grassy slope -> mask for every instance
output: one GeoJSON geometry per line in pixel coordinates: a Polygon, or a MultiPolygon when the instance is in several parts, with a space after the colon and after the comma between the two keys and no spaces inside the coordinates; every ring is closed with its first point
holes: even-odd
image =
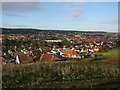
{"type": "Polygon", "coordinates": [[[119,51],[120,47],[118,48],[114,48],[108,51],[109,52],[101,53],[97,53],[98,55],[101,54],[104,59],[103,58],[100,62],[108,63],[112,64],[116,64],[120,63],[119,56],[120,56],[120,52],[119,51]]]}
{"type": "MultiPolygon", "coordinates": [[[[111,83],[111,84],[119,81],[120,77],[120,71],[116,62],[118,62],[115,60],[111,61],[108,58],[100,60],[93,60],[96,58],[87,58],[89,59],[77,60],[58,61],[46,62],[41,62],[30,64],[26,64],[16,65],[12,64],[7,66],[8,65],[4,65],[3,68],[3,88],[15,88],[19,87],[21,88],[25,88],[29,87],[30,88],[34,87],[43,88],[60,88],[58,87],[67,88],[73,88],[77,87],[78,88],[95,87],[101,85],[106,85],[106,83],[111,83]],[[114,63],[112,62],[114,61],[114,63]]],[[[117,54],[113,53],[117,51],[117,49],[114,49],[107,52],[109,53],[117,55],[117,54]]],[[[101,58],[108,56],[112,56],[108,54],[102,53],[104,55],[101,58]]]]}

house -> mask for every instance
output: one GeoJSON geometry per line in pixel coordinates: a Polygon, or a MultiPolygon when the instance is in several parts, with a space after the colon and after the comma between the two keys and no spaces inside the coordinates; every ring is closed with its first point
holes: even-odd
{"type": "Polygon", "coordinates": [[[63,49],[60,51],[60,55],[63,56],[65,55],[66,56],[69,58],[82,58],[78,55],[80,54],[78,54],[74,51],[70,49],[63,49]]]}
{"type": "Polygon", "coordinates": [[[102,46],[104,42],[101,42],[101,44],[102,46]]]}
{"type": "Polygon", "coordinates": [[[79,47],[75,47],[74,50],[74,51],[79,52],[80,52],[80,51],[79,47]]]}
{"type": "Polygon", "coordinates": [[[2,57],[0,57],[2,61],[2,65],[3,64],[9,63],[8,62],[3,55],[2,57]]]}
{"type": "Polygon", "coordinates": [[[42,54],[39,61],[49,61],[58,60],[62,60],[55,54],[50,54],[46,53],[48,54],[42,54]]]}
{"type": "Polygon", "coordinates": [[[100,43],[94,43],[98,46],[102,44],[100,43]]]}
{"type": "Polygon", "coordinates": [[[93,43],[89,43],[90,47],[93,47],[95,45],[93,43]]]}
{"type": "Polygon", "coordinates": [[[39,50],[30,51],[30,55],[29,56],[34,58],[33,61],[38,61],[40,58],[42,54],[41,50],[42,51],[43,50],[39,48],[39,50]]]}
{"type": "Polygon", "coordinates": [[[61,42],[63,41],[59,39],[57,40],[44,40],[47,42],[61,42]]]}
{"type": "Polygon", "coordinates": [[[85,44],[85,47],[89,47],[89,44],[85,44]]]}
{"type": "Polygon", "coordinates": [[[16,64],[20,64],[20,61],[18,55],[16,57],[16,61],[15,62],[16,64]]]}
{"type": "Polygon", "coordinates": [[[54,54],[58,52],[57,50],[51,50],[51,53],[55,53],[54,54]]]}
{"type": "Polygon", "coordinates": [[[80,52],[82,52],[80,53],[86,52],[85,48],[82,48],[80,52]]]}
{"type": "Polygon", "coordinates": [[[94,51],[99,51],[99,49],[100,48],[96,47],[95,46],[94,51]]]}
{"type": "Polygon", "coordinates": [[[33,57],[30,57],[21,52],[15,52],[14,55],[15,58],[16,56],[16,62],[20,64],[23,63],[33,62],[33,57]]]}
{"type": "Polygon", "coordinates": [[[10,50],[8,50],[8,53],[12,56],[13,56],[13,52],[10,50]]]}
{"type": "MultiPolygon", "coordinates": [[[[60,51],[59,48],[57,48],[54,46],[51,51],[51,53],[55,53],[54,54],[60,51]]],[[[48,53],[49,53],[49,52],[48,51],[48,53]]]]}
{"type": "Polygon", "coordinates": [[[28,50],[24,48],[24,49],[20,51],[23,52],[25,54],[29,54],[30,53],[30,49],[28,49],[28,50]]]}
{"type": "Polygon", "coordinates": [[[27,49],[26,51],[25,49],[24,54],[28,54],[29,53],[27,49]]]}
{"type": "Polygon", "coordinates": [[[88,46],[87,51],[94,52],[94,48],[89,47],[88,46]]]}

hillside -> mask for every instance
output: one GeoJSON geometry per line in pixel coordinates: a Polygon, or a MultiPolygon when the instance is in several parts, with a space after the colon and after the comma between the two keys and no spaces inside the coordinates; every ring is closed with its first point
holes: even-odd
{"type": "MultiPolygon", "coordinates": [[[[120,84],[120,71],[118,65],[118,60],[114,59],[104,59],[104,56],[109,56],[109,54],[108,55],[105,53],[101,53],[104,55],[96,59],[97,58],[91,58],[83,59],[79,60],[69,59],[65,61],[59,61],[41,62],[33,63],[17,65],[13,64],[5,65],[3,67],[3,75],[2,79],[3,88],[44,88],[85,88],[94,88],[98,87],[105,88],[105,87],[110,88],[118,88],[120,84]]],[[[117,48],[110,50],[106,53],[111,53],[111,54],[116,53],[117,53],[118,48],[117,48]]],[[[114,55],[115,57],[115,54],[114,55]]]]}
{"type": "Polygon", "coordinates": [[[5,34],[19,34],[17,33],[22,34],[32,33],[33,35],[33,33],[44,32],[54,32],[58,33],[63,32],[61,33],[68,32],[78,32],[91,33],[106,33],[108,32],[96,31],[97,32],[93,31],[81,31],[73,30],[75,31],[65,30],[51,30],[53,29],[47,30],[38,29],[26,28],[15,28],[17,29],[13,28],[2,28],[2,33],[5,34]]]}

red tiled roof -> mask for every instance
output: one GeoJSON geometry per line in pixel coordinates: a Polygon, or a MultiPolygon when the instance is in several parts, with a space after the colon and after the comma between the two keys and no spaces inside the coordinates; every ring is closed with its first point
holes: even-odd
{"type": "Polygon", "coordinates": [[[53,56],[52,60],[61,60],[61,59],[55,56],[53,56]]]}
{"type": "Polygon", "coordinates": [[[50,54],[44,54],[41,60],[42,61],[51,61],[52,57],[52,55],[50,54]]]}
{"type": "Polygon", "coordinates": [[[79,50],[79,47],[76,47],[73,49],[78,50],[79,50]]]}
{"type": "Polygon", "coordinates": [[[48,61],[57,60],[61,60],[61,59],[53,55],[49,54],[44,54],[42,55],[41,56],[40,61],[48,61]]]}
{"type": "Polygon", "coordinates": [[[100,49],[97,47],[93,48],[96,49],[100,49]]]}
{"type": "Polygon", "coordinates": [[[30,62],[27,60],[22,60],[19,62],[24,63],[30,62]]]}
{"type": "Polygon", "coordinates": [[[3,62],[7,62],[8,64],[8,61],[3,57],[1,57],[2,61],[3,62]]]}
{"type": "Polygon", "coordinates": [[[80,56],[76,53],[76,52],[70,49],[64,49],[60,51],[66,55],[66,56],[71,57],[72,57],[72,55],[80,56]]]}
{"type": "Polygon", "coordinates": [[[100,48],[103,46],[98,46],[100,48]]]}

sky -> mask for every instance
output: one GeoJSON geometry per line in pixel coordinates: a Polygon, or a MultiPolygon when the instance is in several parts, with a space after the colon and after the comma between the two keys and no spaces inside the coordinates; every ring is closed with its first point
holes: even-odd
{"type": "Polygon", "coordinates": [[[2,27],[22,28],[29,28],[48,29],[67,30],[88,31],[101,31],[114,32],[118,32],[118,3],[116,2],[3,2],[2,5],[2,13],[0,13],[1,16],[2,14],[2,27]]]}

